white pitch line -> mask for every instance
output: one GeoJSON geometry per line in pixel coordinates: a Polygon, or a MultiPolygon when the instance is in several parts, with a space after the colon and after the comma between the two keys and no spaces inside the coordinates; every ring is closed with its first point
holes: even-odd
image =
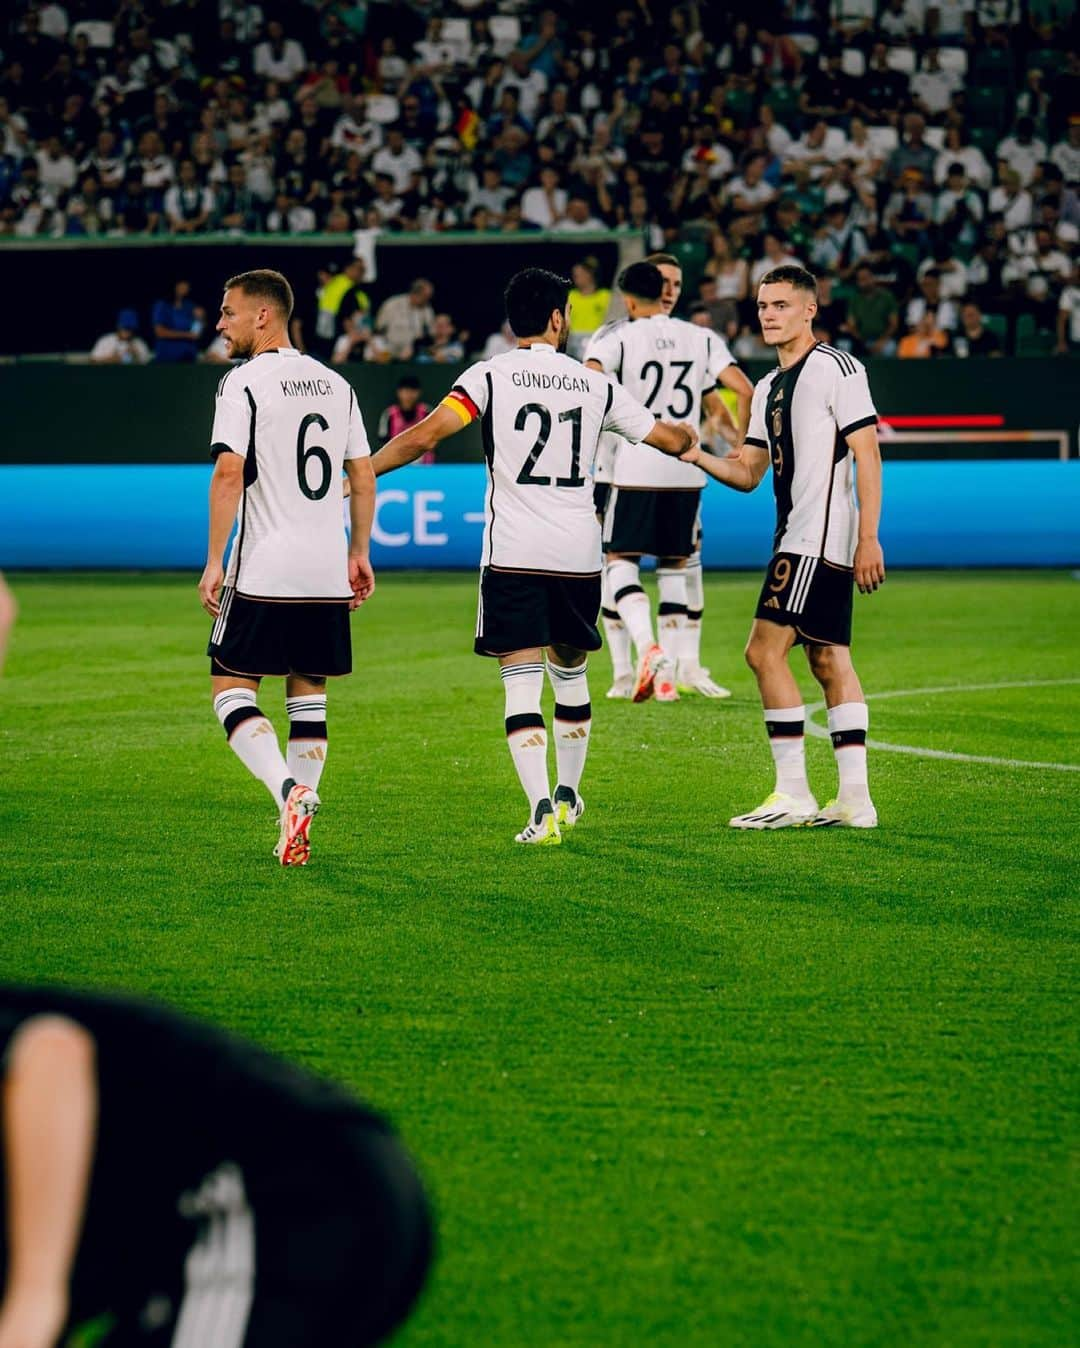
{"type": "MultiPolygon", "coordinates": [[[[943,751],[913,746],[892,744],[867,738],[867,747],[871,749],[933,759],[1008,767],[1041,769],[1068,772],[1080,772],[1080,765],[1037,762],[943,751]]],[[[1034,680],[957,685],[889,691],[867,695],[867,701],[884,699],[1022,688],[1061,687],[1080,684],[1080,677],[1052,680],[1034,680]]],[[[828,729],[815,723],[812,717],[827,708],[825,702],[818,702],[807,708],[807,729],[812,736],[824,739],[831,738],[828,729]]]]}

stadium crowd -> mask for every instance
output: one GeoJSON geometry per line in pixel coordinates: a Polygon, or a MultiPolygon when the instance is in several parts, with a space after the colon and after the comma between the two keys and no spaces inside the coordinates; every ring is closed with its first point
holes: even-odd
{"type": "MultiPolygon", "coordinates": [[[[353,231],[638,231],[648,248],[673,250],[684,264],[684,303],[729,337],[741,357],[763,354],[753,327],[753,289],[764,270],[790,259],[808,264],[822,277],[821,334],[861,355],[989,354],[1080,350],[1077,244],[1080,230],[1080,71],[1074,0],[764,0],[746,5],[609,0],[584,8],[567,3],[301,0],[287,6],[210,0],[20,0],[0,23],[0,235],[66,238],[268,233],[352,236],[353,231]]],[[[370,356],[362,319],[352,319],[349,353],[370,356]]],[[[460,344],[443,324],[442,346],[460,344]]]]}

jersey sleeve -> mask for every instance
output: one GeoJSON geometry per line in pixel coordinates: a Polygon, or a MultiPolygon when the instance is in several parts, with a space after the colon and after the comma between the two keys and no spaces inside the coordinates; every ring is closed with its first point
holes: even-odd
{"type": "Polygon", "coordinates": [[[459,377],[457,382],[442,400],[440,405],[448,407],[461,418],[463,425],[468,425],[486,412],[488,400],[488,381],[486,377],[488,362],[479,362],[463,372],[459,377]]]}
{"type": "Polygon", "coordinates": [[[601,366],[605,373],[612,374],[616,372],[622,360],[622,343],[617,328],[613,325],[600,328],[590,339],[582,355],[582,362],[593,360],[601,366]]]}
{"type": "Polygon", "coordinates": [[[655,415],[633,397],[620,384],[608,379],[607,404],[601,427],[601,431],[613,431],[633,443],[638,443],[646,437],[657,423],[655,415]]]}
{"type": "Polygon", "coordinates": [[[227,373],[219,384],[215,404],[210,453],[213,459],[223,452],[233,452],[243,457],[247,457],[251,428],[251,408],[238,379],[230,380],[227,373]]]}
{"type": "Polygon", "coordinates": [[[872,400],[865,367],[849,359],[853,369],[849,372],[845,369],[837,368],[831,406],[840,435],[844,437],[863,427],[877,424],[878,416],[872,400]]]}
{"type": "Polygon", "coordinates": [[[737,363],[725,339],[712,332],[709,336],[709,373],[715,385],[722,371],[732,365],[737,363]]]}
{"type": "Polygon", "coordinates": [[[366,431],[354,391],[350,385],[349,396],[349,410],[347,436],[344,456],[345,460],[368,457],[371,452],[366,431]]]}
{"type": "Polygon", "coordinates": [[[765,422],[765,409],[768,392],[769,380],[763,379],[755,386],[752,398],[749,423],[744,443],[767,449],[768,445],[767,434],[765,422]]]}

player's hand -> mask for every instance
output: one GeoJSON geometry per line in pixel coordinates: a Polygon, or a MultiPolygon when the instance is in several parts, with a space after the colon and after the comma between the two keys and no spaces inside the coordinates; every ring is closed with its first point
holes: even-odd
{"type": "Polygon", "coordinates": [[[208,562],[198,584],[198,590],[201,604],[205,611],[211,616],[216,618],[220,611],[220,592],[224,577],[223,569],[220,563],[214,562],[208,562]]]}
{"type": "Polygon", "coordinates": [[[7,1299],[0,1308],[0,1348],[54,1348],[65,1325],[68,1309],[67,1296],[62,1288],[52,1293],[44,1292],[7,1299]]]}
{"type": "Polygon", "coordinates": [[[351,556],[348,561],[348,576],[353,595],[349,607],[352,612],[371,596],[375,587],[374,573],[368,556],[351,556]]]}
{"type": "Polygon", "coordinates": [[[700,444],[690,445],[690,447],[678,456],[680,461],[690,464],[696,464],[701,458],[703,451],[700,444]]]}
{"type": "Polygon", "coordinates": [[[885,569],[883,551],[877,539],[858,541],[854,559],[854,579],[861,593],[872,593],[885,581],[885,569]]]}

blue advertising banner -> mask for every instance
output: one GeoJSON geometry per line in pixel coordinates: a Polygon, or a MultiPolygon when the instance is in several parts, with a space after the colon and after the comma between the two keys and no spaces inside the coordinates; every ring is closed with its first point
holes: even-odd
{"type": "MultiPolygon", "coordinates": [[[[0,465],[0,567],[76,569],[201,569],[205,556],[207,497],[210,465],[0,465]]],[[[1032,461],[886,463],[882,537],[888,565],[896,567],[1080,566],[1080,462],[1032,461]]],[[[372,551],[375,568],[471,568],[479,563],[486,473],[482,464],[411,467],[380,480],[372,551]]],[[[716,568],[761,568],[770,556],[774,516],[772,494],[766,481],[749,497],[710,483],[703,496],[704,564],[716,568]]]]}

